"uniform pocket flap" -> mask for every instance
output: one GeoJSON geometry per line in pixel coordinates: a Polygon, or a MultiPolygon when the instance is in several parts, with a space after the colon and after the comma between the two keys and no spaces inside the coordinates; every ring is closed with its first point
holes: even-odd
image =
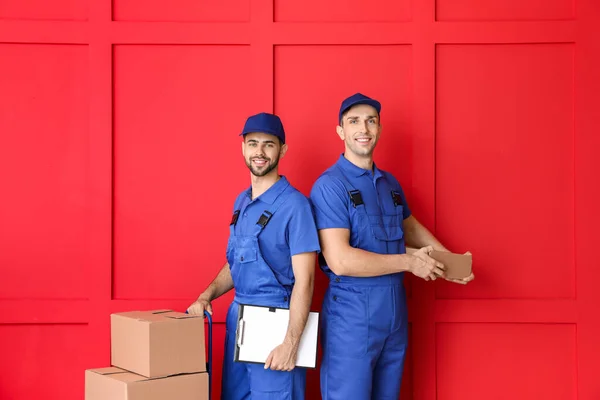
{"type": "Polygon", "coordinates": [[[379,240],[384,241],[398,241],[403,239],[403,219],[401,211],[399,214],[395,215],[369,216],[371,228],[375,237],[379,240]]]}
{"type": "Polygon", "coordinates": [[[257,253],[255,248],[249,247],[244,247],[240,248],[236,248],[236,262],[245,263],[252,262],[257,260],[257,253]]]}

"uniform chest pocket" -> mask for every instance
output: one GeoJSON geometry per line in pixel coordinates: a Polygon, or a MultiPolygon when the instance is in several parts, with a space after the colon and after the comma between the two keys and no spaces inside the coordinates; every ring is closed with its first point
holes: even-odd
{"type": "Polygon", "coordinates": [[[257,252],[255,248],[251,247],[243,247],[239,248],[236,248],[235,253],[235,262],[238,263],[238,262],[243,264],[253,262],[257,260],[257,252]]]}
{"type": "Polygon", "coordinates": [[[390,215],[386,214],[373,216],[369,216],[369,218],[371,229],[375,238],[382,241],[398,241],[403,239],[403,207],[398,205],[395,209],[395,213],[390,215]]]}

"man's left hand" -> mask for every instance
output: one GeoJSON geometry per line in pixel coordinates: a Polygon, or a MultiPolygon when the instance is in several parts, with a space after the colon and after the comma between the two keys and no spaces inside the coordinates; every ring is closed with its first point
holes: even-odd
{"type": "Polygon", "coordinates": [[[264,368],[273,370],[282,371],[292,371],[295,367],[297,355],[297,347],[285,342],[273,349],[267,358],[264,368]]]}

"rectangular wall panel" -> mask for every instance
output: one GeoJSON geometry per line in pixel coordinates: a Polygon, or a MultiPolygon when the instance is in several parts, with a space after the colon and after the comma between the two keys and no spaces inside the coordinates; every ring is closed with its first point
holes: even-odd
{"type": "Polygon", "coordinates": [[[128,299],[194,298],[213,279],[215,274],[226,261],[225,252],[234,200],[239,193],[250,185],[241,151],[241,139],[239,135],[250,110],[251,82],[247,69],[239,60],[249,59],[249,48],[245,46],[126,46],[115,46],[114,57],[115,112],[114,117],[114,258],[113,297],[128,299]],[[224,177],[224,169],[235,172],[224,177]]]}
{"type": "Polygon", "coordinates": [[[3,268],[0,283],[0,298],[84,298],[87,292],[85,256],[86,248],[86,182],[89,123],[88,111],[89,99],[88,52],[87,46],[68,45],[0,44],[0,59],[9,62],[0,62],[0,168],[0,185],[3,195],[0,210],[0,264],[3,268]]]}
{"type": "Polygon", "coordinates": [[[572,19],[575,14],[575,0],[529,0],[525,1],[515,0],[504,0],[500,1],[488,0],[436,0],[436,16],[438,21],[495,21],[542,20],[565,20],[572,19]]]}
{"type": "Polygon", "coordinates": [[[97,365],[89,365],[90,353],[88,349],[94,346],[94,338],[90,336],[87,325],[4,325],[0,324],[0,352],[1,356],[0,369],[0,398],[8,400],[35,399],[42,396],[51,399],[82,399],[84,392],[84,369],[102,367],[97,365]]]}
{"type": "Polygon", "coordinates": [[[366,5],[362,0],[329,0],[325,2],[316,0],[293,1],[285,0],[274,0],[275,21],[280,22],[371,22],[406,21],[411,20],[411,0],[375,0],[366,5]]]}
{"type": "Polygon", "coordinates": [[[0,19],[39,20],[55,20],[74,21],[87,20],[89,4],[89,0],[2,0],[0,3],[0,19]]]}
{"type": "Polygon", "coordinates": [[[180,0],[173,2],[166,0],[113,0],[113,19],[117,21],[144,21],[148,22],[152,21],[209,22],[233,22],[248,21],[250,13],[250,0],[224,0],[216,2],[210,2],[203,0],[180,0]]]}
{"type": "Polygon", "coordinates": [[[446,323],[437,325],[436,334],[437,362],[437,400],[473,400],[534,399],[563,400],[576,399],[576,326],[568,324],[503,324],[446,323]]]}
{"type": "Polygon", "coordinates": [[[447,285],[439,287],[438,297],[518,298],[569,298],[575,295],[575,276],[573,254],[573,47],[569,44],[525,45],[442,45],[437,47],[436,92],[436,233],[455,252],[472,251],[477,281],[465,288],[447,285]]]}

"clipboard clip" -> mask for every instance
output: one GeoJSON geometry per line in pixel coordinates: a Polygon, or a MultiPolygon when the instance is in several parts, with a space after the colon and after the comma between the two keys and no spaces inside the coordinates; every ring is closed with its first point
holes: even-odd
{"type": "Polygon", "coordinates": [[[242,346],[243,344],[245,322],[243,319],[239,319],[236,334],[236,342],[238,347],[242,346]]]}

